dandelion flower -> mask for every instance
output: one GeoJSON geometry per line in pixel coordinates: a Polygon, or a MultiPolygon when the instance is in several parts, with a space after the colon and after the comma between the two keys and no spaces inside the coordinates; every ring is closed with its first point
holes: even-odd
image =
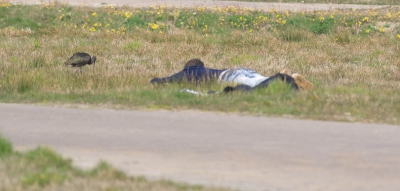
{"type": "Polygon", "coordinates": [[[98,13],[94,12],[93,11],[92,16],[96,17],[98,15],[96,14],[98,13]]]}
{"type": "Polygon", "coordinates": [[[153,30],[155,30],[159,28],[159,26],[155,23],[148,23],[148,26],[153,30]]]}
{"type": "Polygon", "coordinates": [[[133,12],[125,12],[124,15],[126,18],[131,18],[133,14],[133,12]]]}

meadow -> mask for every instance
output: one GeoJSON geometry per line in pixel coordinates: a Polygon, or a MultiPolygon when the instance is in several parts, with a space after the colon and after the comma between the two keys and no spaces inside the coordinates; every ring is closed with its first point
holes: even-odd
{"type": "Polygon", "coordinates": [[[241,113],[245,115],[255,115],[324,120],[400,124],[400,58],[400,9],[394,5],[383,9],[314,11],[300,12],[269,10],[258,10],[242,7],[200,7],[168,8],[162,5],[145,8],[104,6],[100,7],[74,6],[57,3],[43,3],[39,5],[12,5],[8,1],[0,0],[0,102],[24,103],[115,108],[120,109],[136,109],[203,110],[241,113]],[[314,90],[295,92],[279,82],[268,88],[248,93],[222,94],[207,96],[197,96],[180,92],[181,87],[203,92],[210,90],[220,91],[228,84],[207,83],[199,86],[189,83],[160,85],[154,86],[149,83],[152,78],[166,76],[181,70],[187,60],[199,57],[210,68],[225,68],[246,67],[254,69],[264,75],[273,75],[284,69],[300,73],[315,85],[314,90]],[[83,67],[83,75],[76,75],[75,69],[64,66],[64,62],[75,52],[86,52],[97,56],[96,65],[83,67]]]}

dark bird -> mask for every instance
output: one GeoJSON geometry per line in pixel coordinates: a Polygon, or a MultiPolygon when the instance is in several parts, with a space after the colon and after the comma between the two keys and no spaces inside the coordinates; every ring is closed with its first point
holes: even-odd
{"type": "Polygon", "coordinates": [[[85,53],[79,52],[78,53],[74,53],[73,56],[72,56],[64,63],[66,66],[70,65],[73,67],[79,67],[79,69],[78,68],[77,73],[78,69],[81,74],[82,72],[82,71],[81,67],[87,65],[87,64],[90,65],[92,64],[95,65],[96,57],[97,56],[92,56],[92,58],[89,54],[85,53]]]}

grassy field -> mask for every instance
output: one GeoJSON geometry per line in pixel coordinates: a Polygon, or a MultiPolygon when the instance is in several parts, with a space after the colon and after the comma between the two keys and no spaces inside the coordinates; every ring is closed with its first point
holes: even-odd
{"type": "Polygon", "coordinates": [[[194,186],[168,181],[151,181],[147,180],[143,177],[130,177],[106,163],[101,161],[94,169],[86,171],[77,168],[72,165],[70,160],[64,158],[50,149],[45,147],[41,147],[21,153],[14,150],[11,143],[0,136],[0,190],[5,191],[48,191],[73,190],[90,191],[94,190],[101,191],[122,191],[126,190],[167,191],[222,191],[227,189],[213,188],[208,188],[200,186],[194,186]]]}
{"type": "Polygon", "coordinates": [[[214,111],[237,112],[254,115],[280,116],[313,119],[399,124],[400,108],[400,58],[400,10],[395,8],[363,10],[342,10],[299,12],[262,10],[234,7],[189,7],[180,9],[158,6],[145,9],[106,6],[97,8],[89,7],[75,7],[63,4],[13,5],[4,0],[0,0],[0,102],[52,104],[87,104],[92,106],[128,109],[194,109],[214,111]],[[209,83],[198,86],[191,84],[170,84],[163,86],[154,86],[148,82],[153,78],[166,76],[181,70],[185,62],[193,58],[201,58],[209,68],[249,67],[265,75],[272,75],[286,69],[300,73],[316,85],[312,91],[293,92],[281,84],[275,84],[270,88],[246,94],[232,94],[201,97],[178,92],[182,88],[191,88],[198,91],[206,92],[211,89],[221,91],[226,84],[209,83]],[[85,66],[82,75],[76,75],[75,70],[62,64],[74,53],[80,50],[97,56],[96,66],[85,66]]]}
{"type": "Polygon", "coordinates": [[[257,2],[264,2],[277,3],[275,2],[284,3],[321,3],[340,4],[354,4],[373,5],[400,5],[400,2],[397,0],[240,0],[238,1],[257,2]]]}

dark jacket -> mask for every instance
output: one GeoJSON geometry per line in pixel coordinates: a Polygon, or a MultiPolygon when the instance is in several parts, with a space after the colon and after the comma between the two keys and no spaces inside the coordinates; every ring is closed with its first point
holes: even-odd
{"type": "Polygon", "coordinates": [[[186,67],[181,71],[168,77],[160,78],[155,78],[150,81],[154,84],[167,83],[185,82],[184,81],[190,82],[194,82],[198,83],[211,81],[216,80],[218,80],[218,76],[224,71],[227,69],[220,70],[216,69],[206,68],[203,66],[190,66],[186,67]]]}

